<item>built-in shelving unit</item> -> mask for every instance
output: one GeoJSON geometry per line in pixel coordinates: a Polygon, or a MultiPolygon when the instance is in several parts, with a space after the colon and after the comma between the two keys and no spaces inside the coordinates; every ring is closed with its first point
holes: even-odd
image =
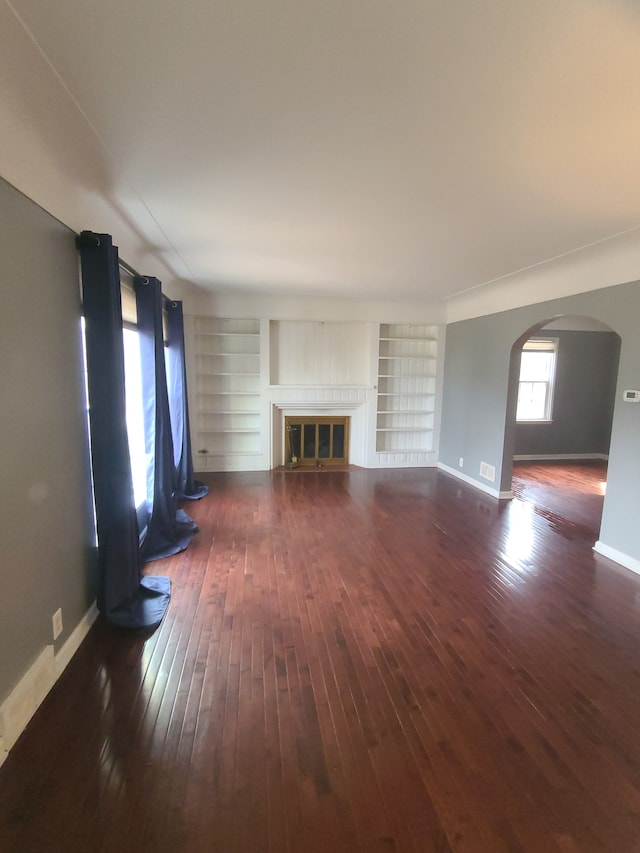
{"type": "Polygon", "coordinates": [[[193,450],[196,470],[218,470],[220,457],[255,456],[261,454],[260,371],[260,322],[253,319],[226,319],[211,317],[194,317],[196,376],[196,445],[193,450]]]}
{"type": "Polygon", "coordinates": [[[379,338],[376,449],[378,453],[401,453],[412,454],[431,453],[434,442],[438,326],[428,325],[400,324],[381,324],[379,338]]]}

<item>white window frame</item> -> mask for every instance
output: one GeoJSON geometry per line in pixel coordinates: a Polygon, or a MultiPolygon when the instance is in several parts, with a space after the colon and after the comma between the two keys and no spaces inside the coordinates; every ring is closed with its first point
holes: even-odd
{"type": "Polygon", "coordinates": [[[548,379],[544,380],[523,379],[523,367],[521,359],[520,373],[518,384],[518,401],[516,411],[516,423],[552,423],[553,403],[557,364],[558,344],[558,338],[531,338],[525,342],[522,348],[522,353],[539,353],[547,355],[551,354],[551,360],[548,379]],[[545,385],[544,402],[544,411],[540,417],[523,416],[519,414],[522,385],[545,385]]]}

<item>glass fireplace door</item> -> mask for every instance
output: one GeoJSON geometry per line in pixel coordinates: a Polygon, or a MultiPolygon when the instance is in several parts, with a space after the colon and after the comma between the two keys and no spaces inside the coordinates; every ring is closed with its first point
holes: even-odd
{"type": "Polygon", "coordinates": [[[285,418],[286,452],[286,465],[315,465],[348,464],[348,417],[298,417],[290,416],[285,418]]]}

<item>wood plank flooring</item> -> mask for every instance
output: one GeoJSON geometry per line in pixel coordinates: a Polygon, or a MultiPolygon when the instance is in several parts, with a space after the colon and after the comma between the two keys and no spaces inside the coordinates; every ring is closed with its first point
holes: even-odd
{"type": "Polygon", "coordinates": [[[499,502],[435,469],[330,472],[298,477],[276,472],[209,475],[210,496],[187,508],[202,528],[188,552],[149,566],[151,573],[171,575],[174,595],[165,620],[153,635],[131,635],[98,622],[0,771],[0,851],[173,851],[236,853],[322,853],[564,851],[631,853],[640,849],[640,578],[595,554],[584,535],[572,535],[526,500],[499,502]]]}
{"type": "Polygon", "coordinates": [[[594,543],[597,539],[601,522],[603,499],[606,486],[607,462],[599,460],[561,461],[554,460],[542,462],[521,461],[513,463],[512,492],[518,499],[534,505],[535,512],[568,531],[572,525],[576,535],[583,535],[594,543]]]}

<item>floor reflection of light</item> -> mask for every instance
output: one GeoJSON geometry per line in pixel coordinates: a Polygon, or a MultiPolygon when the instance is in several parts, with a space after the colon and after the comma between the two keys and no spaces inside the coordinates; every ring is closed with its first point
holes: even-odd
{"type": "Polygon", "coordinates": [[[606,493],[606,485],[607,487],[606,481],[602,481],[601,483],[600,481],[599,488],[600,494],[605,495],[606,493]]]}
{"type": "Polygon", "coordinates": [[[98,765],[102,783],[102,795],[105,796],[109,794],[116,795],[122,785],[122,773],[119,764],[119,759],[112,740],[113,716],[113,700],[111,686],[111,680],[106,668],[102,666],[98,674],[100,686],[101,716],[103,730],[99,761],[98,765]]]}
{"type": "Polygon", "coordinates": [[[509,521],[509,531],[504,544],[504,550],[500,557],[514,569],[521,571],[526,570],[529,574],[534,541],[532,518],[533,514],[533,506],[525,502],[515,500],[511,502],[509,521]]]}
{"type": "Polygon", "coordinates": [[[141,670],[140,685],[141,693],[144,698],[145,705],[149,706],[152,701],[153,687],[152,680],[145,677],[151,664],[154,648],[153,644],[149,642],[145,642],[141,657],[141,670]]]}

